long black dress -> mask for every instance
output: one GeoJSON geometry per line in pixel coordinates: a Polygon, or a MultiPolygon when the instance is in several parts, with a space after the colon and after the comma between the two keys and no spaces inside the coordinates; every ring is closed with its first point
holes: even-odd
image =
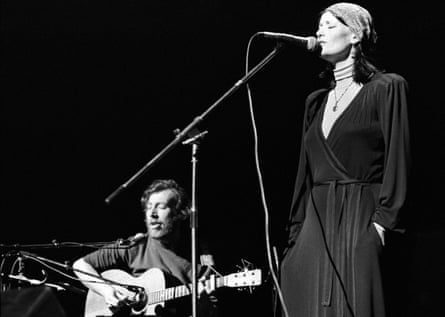
{"type": "Polygon", "coordinates": [[[396,228],[399,210],[405,201],[409,160],[409,137],[407,111],[407,82],[397,74],[376,73],[370,82],[366,83],[333,125],[327,138],[323,134],[321,126],[328,93],[327,89],[315,91],[307,99],[298,172],[288,228],[289,234],[288,246],[281,265],[281,288],[290,317],[353,316],[358,317],[385,316],[384,301],[380,264],[382,244],[373,222],[377,223],[390,230],[396,228]]]}

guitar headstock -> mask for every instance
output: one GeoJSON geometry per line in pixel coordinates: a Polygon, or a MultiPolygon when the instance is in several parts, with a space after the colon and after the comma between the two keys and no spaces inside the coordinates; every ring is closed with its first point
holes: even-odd
{"type": "Polygon", "coordinates": [[[260,269],[256,269],[254,270],[245,270],[237,273],[233,273],[227,276],[226,279],[226,286],[231,287],[240,287],[240,288],[253,286],[257,286],[261,284],[261,271],[260,269]]]}

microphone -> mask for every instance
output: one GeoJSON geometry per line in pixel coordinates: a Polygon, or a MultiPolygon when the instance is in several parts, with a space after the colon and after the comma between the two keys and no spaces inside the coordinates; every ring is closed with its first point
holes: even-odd
{"type": "Polygon", "coordinates": [[[121,245],[128,246],[132,246],[148,236],[148,234],[146,233],[138,233],[126,239],[118,239],[118,244],[121,245]]]}
{"type": "Polygon", "coordinates": [[[281,41],[286,41],[291,42],[299,46],[301,46],[312,52],[317,50],[319,48],[319,44],[316,39],[316,38],[312,36],[306,37],[295,36],[295,35],[283,33],[265,32],[258,32],[258,34],[266,38],[269,38],[281,41]]]}

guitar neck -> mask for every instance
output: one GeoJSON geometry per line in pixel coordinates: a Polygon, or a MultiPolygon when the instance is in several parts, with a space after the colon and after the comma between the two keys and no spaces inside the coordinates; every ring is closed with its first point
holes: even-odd
{"type": "MultiPolygon", "coordinates": [[[[182,285],[168,288],[148,293],[147,295],[148,299],[148,305],[159,303],[179,298],[186,296],[191,295],[192,283],[187,285],[182,285]]],[[[224,276],[215,278],[215,288],[225,287],[227,284],[227,280],[228,276],[224,276]]],[[[207,280],[204,282],[208,282],[207,280]]]]}

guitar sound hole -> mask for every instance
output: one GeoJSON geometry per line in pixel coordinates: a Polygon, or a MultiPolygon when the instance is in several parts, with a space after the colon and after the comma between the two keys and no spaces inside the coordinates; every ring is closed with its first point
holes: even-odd
{"type": "Polygon", "coordinates": [[[146,293],[144,292],[139,294],[138,294],[135,299],[131,304],[132,310],[133,308],[133,313],[141,313],[145,310],[147,303],[148,299],[146,293]]]}

